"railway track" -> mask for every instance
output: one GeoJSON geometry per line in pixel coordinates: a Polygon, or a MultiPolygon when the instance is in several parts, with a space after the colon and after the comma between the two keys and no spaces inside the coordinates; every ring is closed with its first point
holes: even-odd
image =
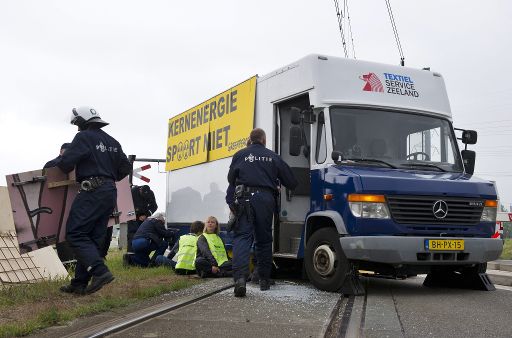
{"type": "Polygon", "coordinates": [[[367,301],[367,296],[357,297],[353,296],[345,297],[341,295],[331,314],[327,327],[323,336],[326,338],[357,337],[364,337],[365,314],[367,301]]]}
{"type": "Polygon", "coordinates": [[[217,294],[225,290],[233,287],[233,283],[227,285],[223,285],[203,294],[187,296],[179,299],[170,301],[137,311],[124,316],[121,318],[100,323],[72,333],[63,337],[70,338],[83,338],[81,337],[96,338],[105,337],[110,335],[132,327],[188,305],[193,304],[217,294]]]}
{"type": "Polygon", "coordinates": [[[64,337],[179,337],[184,338],[211,337],[237,338],[242,337],[378,337],[382,336],[397,337],[413,336],[418,337],[446,336],[445,332],[451,332],[453,337],[484,336],[490,332],[497,337],[511,337],[511,327],[504,325],[495,325],[494,317],[505,323],[510,307],[510,288],[499,287],[493,292],[439,288],[431,289],[422,286],[423,278],[417,277],[409,280],[365,279],[367,293],[363,296],[351,297],[317,290],[307,283],[288,280],[278,280],[275,286],[268,291],[260,291],[258,286],[249,284],[246,298],[233,297],[231,280],[212,280],[185,290],[156,299],[160,304],[148,307],[131,309],[81,319],[66,326],[56,327],[36,336],[45,338],[64,337]],[[426,310],[430,319],[425,321],[426,310]]]}
{"type": "MultiPolygon", "coordinates": [[[[391,287],[384,292],[375,292],[370,285],[370,279],[364,278],[366,294],[358,297],[352,296],[347,297],[341,295],[329,318],[329,322],[323,336],[326,338],[342,338],[346,337],[353,338],[362,337],[371,336],[376,329],[380,332],[385,332],[384,335],[396,337],[404,337],[405,333],[400,317],[395,296],[391,287]]],[[[382,335],[380,333],[375,336],[382,335]]]]}
{"type": "MultiPolygon", "coordinates": [[[[133,327],[186,306],[194,304],[211,297],[233,287],[232,283],[219,286],[208,292],[197,295],[189,295],[176,300],[169,301],[125,315],[121,318],[114,319],[85,328],[64,336],[67,338],[94,338],[107,337],[111,335],[119,333],[124,330],[128,330],[133,327]]],[[[324,330],[319,335],[328,338],[351,337],[360,337],[365,336],[363,332],[366,306],[367,296],[359,297],[340,295],[338,300],[332,310],[324,330]]]]}

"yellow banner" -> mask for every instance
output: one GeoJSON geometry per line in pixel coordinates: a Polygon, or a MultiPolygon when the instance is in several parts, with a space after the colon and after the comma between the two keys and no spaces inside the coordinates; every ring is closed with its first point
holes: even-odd
{"type": "Polygon", "coordinates": [[[256,75],[238,85],[170,119],[168,123],[168,134],[166,164],[166,171],[174,170],[209,161],[225,158],[231,156],[246,145],[246,141],[254,124],[254,114],[256,83],[256,75]]]}

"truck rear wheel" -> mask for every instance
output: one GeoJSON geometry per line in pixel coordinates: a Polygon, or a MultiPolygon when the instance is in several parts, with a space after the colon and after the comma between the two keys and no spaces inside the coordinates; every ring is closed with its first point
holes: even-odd
{"type": "Polygon", "coordinates": [[[322,228],[313,233],[307,244],[305,252],[305,268],[309,279],[314,286],[321,290],[334,292],[340,290],[349,269],[349,264],[343,252],[339,239],[339,235],[335,228],[322,228]]]}

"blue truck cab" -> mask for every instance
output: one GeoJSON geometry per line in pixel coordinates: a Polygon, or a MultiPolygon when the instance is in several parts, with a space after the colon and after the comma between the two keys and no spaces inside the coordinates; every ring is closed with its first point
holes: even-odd
{"type": "MultiPolygon", "coordinates": [[[[476,131],[454,129],[450,107],[443,77],[432,71],[312,54],[264,76],[257,77],[253,126],[267,131],[267,146],[279,154],[291,167],[300,184],[294,191],[281,190],[274,226],[274,259],[299,259],[312,283],[321,290],[358,294],[362,293],[358,275],[363,271],[370,274],[403,277],[424,273],[428,274],[424,284],[428,286],[451,285],[491,290],[493,286],[485,274],[486,262],[497,259],[502,251],[502,241],[494,237],[498,202],[495,184],[473,176],[475,155],[467,146],[477,142],[476,131]]],[[[192,189],[197,192],[213,184],[222,192],[227,188],[226,178],[230,157],[170,173],[168,183],[168,197],[180,190],[192,189]]],[[[186,213],[174,226],[202,212],[191,204],[170,198],[168,202],[168,219],[186,213]]],[[[227,207],[215,207],[212,203],[203,206],[225,223],[228,216],[227,207]]]]}

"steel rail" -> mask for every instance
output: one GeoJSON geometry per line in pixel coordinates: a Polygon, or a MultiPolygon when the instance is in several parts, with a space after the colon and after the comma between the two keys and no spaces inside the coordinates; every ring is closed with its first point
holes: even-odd
{"type": "Polygon", "coordinates": [[[227,289],[231,288],[235,285],[231,283],[204,294],[197,296],[190,296],[171,301],[134,312],[123,317],[104,322],[94,326],[81,330],[75,332],[64,337],[68,338],[84,337],[95,338],[104,337],[129,328],[146,321],[180,308],[197,302],[210,297],[227,289]]]}

